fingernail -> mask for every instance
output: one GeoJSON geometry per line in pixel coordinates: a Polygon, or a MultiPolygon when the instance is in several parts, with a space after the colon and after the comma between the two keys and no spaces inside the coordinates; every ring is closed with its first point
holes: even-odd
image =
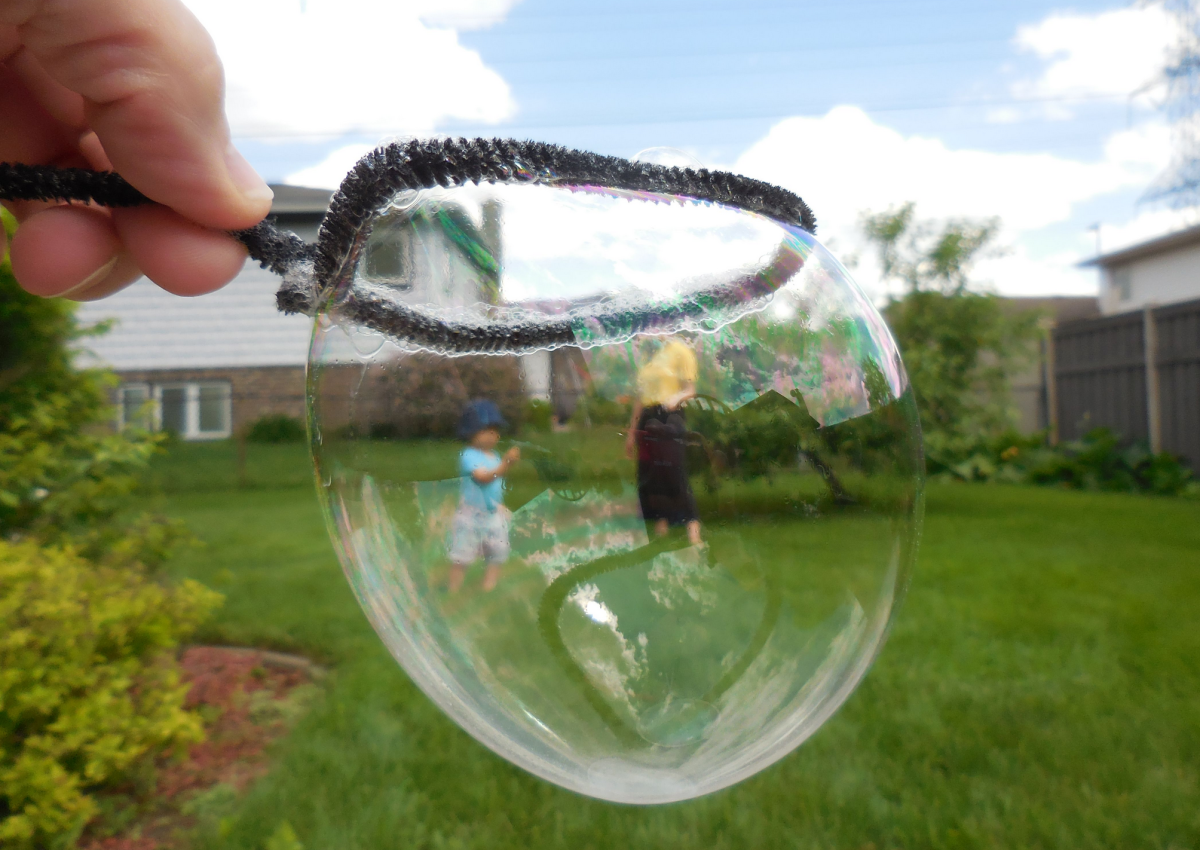
{"type": "Polygon", "coordinates": [[[79,283],[72,287],[58,294],[58,297],[71,297],[81,293],[105,279],[112,272],[118,261],[120,255],[114,255],[113,257],[79,283]]]}
{"type": "Polygon", "coordinates": [[[226,152],[226,163],[229,174],[234,184],[245,198],[253,202],[272,201],[274,196],[272,191],[238,150],[231,143],[226,152]]]}

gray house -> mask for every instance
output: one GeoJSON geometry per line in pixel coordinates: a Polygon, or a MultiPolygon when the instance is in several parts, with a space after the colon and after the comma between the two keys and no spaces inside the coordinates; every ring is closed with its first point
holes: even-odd
{"type": "Polygon", "coordinates": [[[1104,315],[1129,312],[1147,307],[1179,303],[1200,298],[1200,225],[1162,236],[1102,255],[1080,265],[1087,267],[1097,267],[1100,272],[1100,308],[1104,315]]]}
{"type": "MultiPolygon", "coordinates": [[[[276,311],[274,296],[280,279],[249,260],[240,274],[224,289],[201,298],[188,299],[168,294],[144,278],[108,299],[82,304],[77,315],[84,325],[112,319],[115,327],[107,334],[87,342],[88,358],[115,371],[122,382],[116,392],[119,424],[148,415],[150,427],[169,429],[189,440],[222,439],[268,412],[304,416],[304,370],[312,322],[303,316],[284,316],[276,311]]],[[[271,216],[277,223],[313,241],[331,195],[329,191],[274,185],[275,197],[271,216]]]]}
{"type": "MultiPolygon", "coordinates": [[[[115,397],[118,427],[133,421],[154,429],[170,430],[187,440],[227,439],[267,413],[303,418],[305,406],[305,369],[312,329],[309,317],[280,315],[274,304],[279,278],[249,260],[239,275],[220,291],[192,300],[168,294],[144,278],[110,298],[81,305],[78,315],[84,325],[113,321],[111,332],[88,342],[86,359],[114,370],[121,380],[115,397]]],[[[378,220],[366,247],[361,273],[368,281],[390,288],[402,299],[437,308],[455,308],[499,298],[500,264],[499,207],[485,200],[479,225],[460,208],[449,204],[433,212],[399,213],[378,220]]],[[[276,185],[271,217],[282,227],[314,242],[331,196],[329,191],[276,185]]],[[[544,351],[522,366],[520,379],[526,396],[550,398],[551,357],[544,351]]]]}

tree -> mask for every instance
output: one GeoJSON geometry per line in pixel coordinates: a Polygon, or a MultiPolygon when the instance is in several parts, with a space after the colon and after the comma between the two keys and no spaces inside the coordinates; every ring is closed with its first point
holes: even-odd
{"type": "Polygon", "coordinates": [[[972,289],[971,275],[974,262],[993,248],[999,221],[952,220],[940,226],[916,219],[914,203],[863,217],[863,231],[877,249],[884,277],[905,284],[905,295],[891,300],[883,312],[899,344],[917,400],[931,471],[943,469],[971,454],[980,444],[1013,427],[1015,421],[1008,376],[1030,353],[1037,334],[1037,314],[1009,312],[997,296],[972,289]]]}
{"type": "Polygon", "coordinates": [[[114,414],[108,396],[114,377],[103,369],[77,369],[74,362],[79,341],[105,329],[83,330],[77,326],[71,302],[30,295],[18,285],[6,260],[0,259],[0,538],[12,540],[28,538],[43,544],[69,544],[91,561],[138,563],[153,569],[184,534],[180,523],[132,510],[149,459],[159,450],[162,436],[133,430],[115,434],[110,426],[114,414]]]}
{"type": "Polygon", "coordinates": [[[1164,7],[1176,19],[1176,40],[1162,69],[1160,80],[1167,87],[1163,108],[1172,126],[1173,156],[1168,168],[1156,179],[1143,196],[1144,201],[1160,201],[1176,209],[1188,208],[1200,202],[1200,0],[1166,0],[1164,7]]]}

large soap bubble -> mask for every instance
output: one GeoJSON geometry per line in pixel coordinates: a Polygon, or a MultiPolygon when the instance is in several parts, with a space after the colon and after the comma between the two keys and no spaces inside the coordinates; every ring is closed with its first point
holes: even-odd
{"type": "Polygon", "coordinates": [[[679,801],[731,785],[781,758],[809,736],[845,701],[880,648],[911,568],[921,519],[922,458],[914,401],[894,342],[879,315],[838,262],[808,232],[753,213],[675,196],[527,183],[399,193],[362,229],[334,296],[317,320],[309,365],[313,448],[329,523],[347,576],[378,634],[421,689],[476,739],[535,775],[588,795],[631,804],[679,801]],[[409,318],[388,337],[354,322],[365,303],[390,305],[409,318]],[[485,326],[501,333],[481,336],[477,346],[443,329],[485,326]]]}

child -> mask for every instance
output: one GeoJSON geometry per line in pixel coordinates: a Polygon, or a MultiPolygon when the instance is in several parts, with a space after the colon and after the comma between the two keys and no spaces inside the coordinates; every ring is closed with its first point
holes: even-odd
{"type": "Polygon", "coordinates": [[[683,404],[694,396],[698,370],[697,358],[691,348],[679,339],[669,338],[662,342],[653,338],[642,340],[641,353],[649,360],[638,370],[637,391],[626,441],[626,455],[637,462],[638,495],[644,520],[653,521],[657,536],[666,535],[670,526],[685,526],[690,544],[703,546],[699,518],[687,471],[684,441],[687,429],[683,404]]]}
{"type": "Polygon", "coordinates": [[[489,400],[474,400],[467,405],[460,418],[458,434],[469,445],[460,453],[459,470],[462,480],[460,501],[453,519],[449,556],[452,563],[449,584],[449,592],[458,592],[464,581],[467,567],[482,557],[487,563],[483,584],[484,591],[491,591],[497,584],[501,568],[509,556],[509,513],[503,504],[503,475],[520,460],[520,450],[514,446],[502,458],[494,451],[500,437],[499,429],[506,424],[497,406],[489,400]]]}

